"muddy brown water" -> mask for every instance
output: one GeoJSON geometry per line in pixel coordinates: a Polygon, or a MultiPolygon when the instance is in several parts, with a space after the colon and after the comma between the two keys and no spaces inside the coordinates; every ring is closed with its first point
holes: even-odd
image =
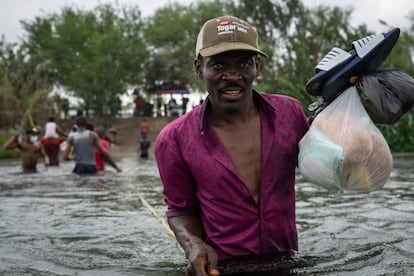
{"type": "MultiPolygon", "coordinates": [[[[70,173],[74,163],[64,162],[61,166],[44,170],[41,165],[37,174],[21,174],[19,160],[0,161],[0,275],[183,275],[186,262],[183,252],[162,223],[165,207],[162,197],[162,187],[154,159],[138,160],[133,157],[117,159],[124,172],[117,175],[110,167],[104,176],[79,177],[70,173]],[[144,198],[159,216],[157,219],[140,198],[144,198]]],[[[414,154],[395,154],[394,168],[390,180],[382,190],[368,194],[349,194],[339,197],[329,194],[322,188],[304,181],[301,175],[297,176],[297,220],[300,250],[297,259],[263,264],[239,264],[221,270],[226,275],[238,275],[242,272],[249,275],[279,275],[276,268],[289,266],[288,270],[284,270],[284,275],[414,275],[414,154]]]]}

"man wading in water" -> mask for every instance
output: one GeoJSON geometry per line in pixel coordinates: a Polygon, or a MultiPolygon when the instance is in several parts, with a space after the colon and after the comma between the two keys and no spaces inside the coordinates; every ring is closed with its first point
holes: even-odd
{"type": "Polygon", "coordinates": [[[68,145],[63,155],[63,160],[70,160],[70,154],[73,147],[74,151],[75,168],[72,172],[80,175],[89,174],[96,174],[97,172],[96,162],[95,158],[94,147],[101,153],[105,161],[115,168],[117,172],[123,172],[115,163],[109,154],[102,146],[99,142],[99,136],[94,132],[86,129],[87,123],[86,118],[82,117],[78,117],[76,121],[77,131],[72,135],[68,139],[68,145]]]}
{"type": "Polygon", "coordinates": [[[163,185],[169,223],[188,260],[187,275],[219,275],[218,265],[233,258],[243,256],[292,256],[298,247],[295,213],[295,197],[294,182],[299,150],[298,143],[309,127],[301,103],[297,100],[283,95],[258,93],[252,87],[258,71],[261,57],[266,55],[258,49],[256,30],[249,23],[232,16],[223,16],[205,22],[198,36],[194,63],[196,75],[205,83],[208,95],[204,103],[178,118],[165,127],[158,136],[155,147],[155,155],[163,185]]]}
{"type": "Polygon", "coordinates": [[[39,156],[42,156],[44,160],[44,164],[46,168],[49,166],[49,159],[42,144],[38,141],[38,137],[40,133],[36,128],[28,128],[26,131],[26,141],[19,141],[18,136],[20,135],[16,133],[10,140],[5,143],[4,148],[7,149],[14,149],[19,148],[21,156],[22,168],[24,173],[30,173],[37,172],[37,164],[39,156]]]}

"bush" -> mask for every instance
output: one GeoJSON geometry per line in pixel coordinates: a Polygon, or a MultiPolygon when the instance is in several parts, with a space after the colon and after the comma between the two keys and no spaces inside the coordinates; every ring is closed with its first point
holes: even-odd
{"type": "Polygon", "coordinates": [[[11,137],[9,133],[5,131],[0,130],[0,159],[11,158],[18,158],[19,156],[19,151],[18,149],[12,150],[8,150],[3,148],[3,146],[11,137]]]}

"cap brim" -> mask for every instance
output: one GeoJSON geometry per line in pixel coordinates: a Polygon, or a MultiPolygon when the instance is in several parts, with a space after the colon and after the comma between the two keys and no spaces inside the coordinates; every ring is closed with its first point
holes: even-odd
{"type": "Polygon", "coordinates": [[[26,130],[26,134],[30,135],[33,134],[40,134],[40,131],[36,129],[31,129],[29,130],[30,129],[26,130]]]}
{"type": "Polygon", "coordinates": [[[212,46],[201,49],[199,53],[201,56],[206,57],[216,55],[224,52],[231,51],[237,51],[235,50],[244,51],[249,51],[257,53],[265,57],[267,57],[267,55],[261,51],[256,48],[251,46],[244,43],[234,42],[224,42],[217,45],[212,46]]]}
{"type": "Polygon", "coordinates": [[[387,58],[399,37],[400,29],[396,28],[384,34],[384,39],[364,56],[361,59],[353,48],[349,53],[353,56],[344,62],[327,71],[319,71],[315,76],[310,79],[306,85],[306,89],[309,94],[317,96],[322,96],[325,100],[329,102],[342,92],[347,87],[350,85],[349,80],[352,76],[358,76],[378,68],[385,60],[387,58]]]}

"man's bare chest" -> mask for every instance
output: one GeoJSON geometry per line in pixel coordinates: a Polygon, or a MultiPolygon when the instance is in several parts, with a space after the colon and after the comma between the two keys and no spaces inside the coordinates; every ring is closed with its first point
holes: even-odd
{"type": "Polygon", "coordinates": [[[216,132],[222,142],[224,147],[237,171],[240,176],[255,198],[257,197],[260,184],[261,162],[261,144],[260,125],[252,125],[251,127],[239,128],[240,129],[224,130],[216,129],[216,132]]]}

